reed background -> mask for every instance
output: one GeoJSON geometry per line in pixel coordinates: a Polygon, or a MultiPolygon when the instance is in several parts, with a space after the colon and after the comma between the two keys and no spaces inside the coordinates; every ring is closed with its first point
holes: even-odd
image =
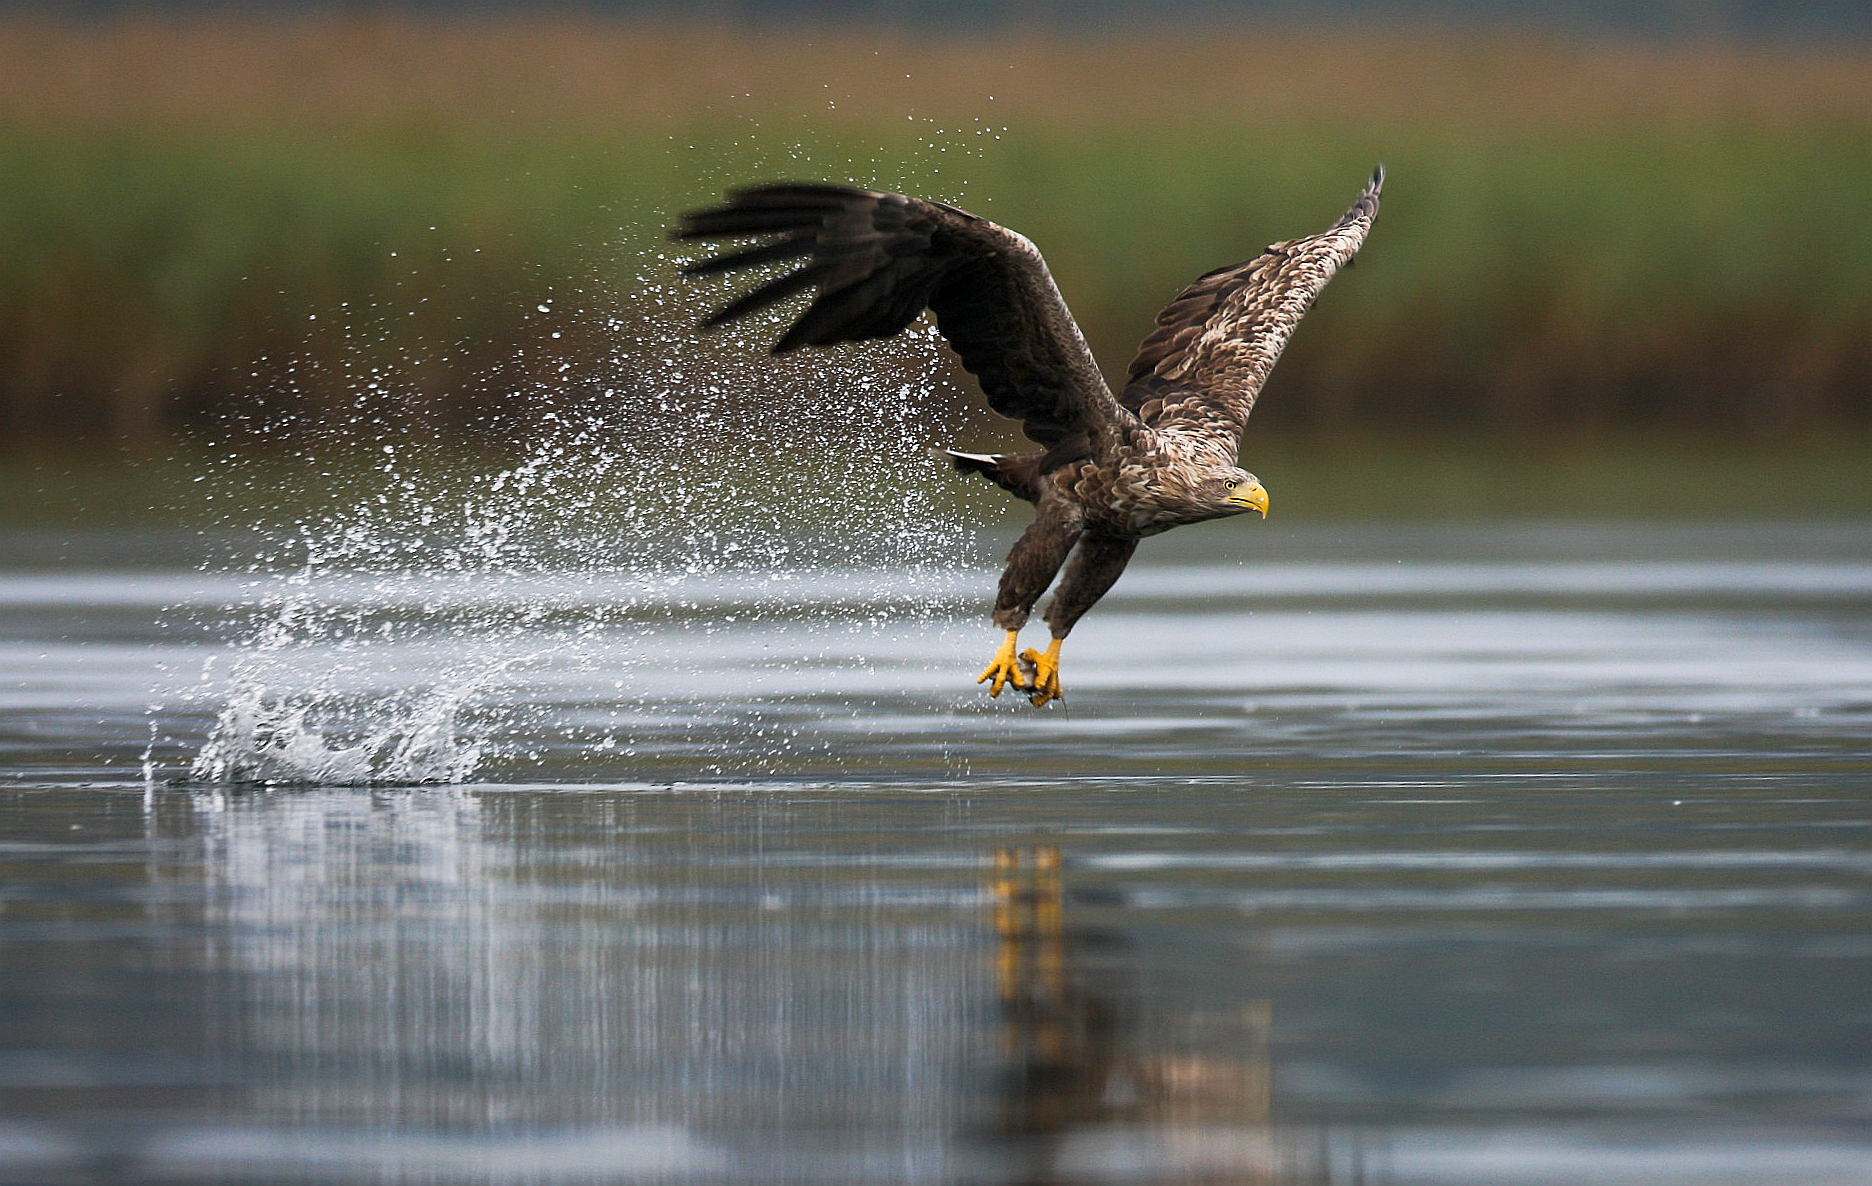
{"type": "Polygon", "coordinates": [[[1832,475],[1787,506],[1872,511],[1859,466],[1872,452],[1872,49],[1573,41],[1522,34],[1392,30],[1001,32],[971,36],[853,28],[765,28],[556,17],[453,19],[384,14],[298,18],[207,16],[73,22],[16,14],[0,19],[0,451],[30,458],[78,442],[161,442],[344,420],[373,382],[396,391],[394,419],[410,431],[485,445],[524,437],[545,389],[572,405],[604,398],[606,368],[687,313],[662,235],[677,213],[741,182],[789,177],[843,179],[953,200],[1026,232],[1043,247],[1098,353],[1115,376],[1163,303],[1196,274],[1330,222],[1380,159],[1391,170],[1383,216],[1357,268],[1334,283],[1276,373],[1252,430],[1309,442],[1357,440],[1367,455],[1473,439],[1489,456],[1653,456],[1656,442],[1704,450],[1709,479],[1767,460],[1832,475]]]}

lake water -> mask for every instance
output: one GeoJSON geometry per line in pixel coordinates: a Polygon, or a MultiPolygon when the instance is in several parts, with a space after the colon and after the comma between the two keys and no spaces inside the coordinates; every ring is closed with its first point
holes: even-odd
{"type": "Polygon", "coordinates": [[[998,641],[985,619],[997,543],[966,540],[962,565],[615,573],[379,571],[270,578],[202,572],[190,538],[7,536],[0,580],[0,1182],[608,1182],[1872,1183],[1872,528],[1857,525],[1196,528],[1155,541],[1065,646],[1063,706],[990,701],[970,682],[998,641]]]}

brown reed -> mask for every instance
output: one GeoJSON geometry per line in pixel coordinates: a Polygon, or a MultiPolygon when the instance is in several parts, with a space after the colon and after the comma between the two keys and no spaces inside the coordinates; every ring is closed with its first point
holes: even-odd
{"type": "Polygon", "coordinates": [[[1049,127],[1201,121],[1417,128],[1519,130],[1719,124],[1771,128],[1872,118],[1872,48],[1592,43],[1549,37],[1429,31],[1278,29],[1273,31],[1115,32],[1077,37],[1028,30],[947,36],[847,27],[777,31],[708,23],[628,22],[566,16],[475,19],[370,13],[296,20],[221,15],[72,22],[16,13],[0,18],[0,120],[46,127],[156,124],[331,129],[407,126],[666,127],[746,113],[858,124],[903,121],[906,115],[963,125],[981,122],[1049,127]]]}

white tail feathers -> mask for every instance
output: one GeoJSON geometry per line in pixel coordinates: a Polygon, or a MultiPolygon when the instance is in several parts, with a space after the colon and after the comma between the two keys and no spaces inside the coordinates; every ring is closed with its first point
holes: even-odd
{"type": "Polygon", "coordinates": [[[997,465],[1002,458],[998,455],[988,455],[971,453],[945,448],[940,451],[940,455],[956,460],[977,463],[983,465],[997,465]]]}

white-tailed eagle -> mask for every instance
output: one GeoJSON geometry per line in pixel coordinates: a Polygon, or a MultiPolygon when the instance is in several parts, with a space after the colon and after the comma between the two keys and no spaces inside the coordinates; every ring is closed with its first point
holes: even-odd
{"type": "Polygon", "coordinates": [[[734,191],[726,205],[683,216],[679,240],[762,236],[762,243],[687,265],[683,272],[696,277],[778,262],[805,261],[726,305],[702,324],[714,327],[809,289],[816,296],[773,346],[774,353],[896,335],[929,308],[941,332],[998,413],[1018,420],[1041,451],[988,455],[945,451],[958,470],[980,474],[1036,507],[1036,516],[1008,556],[992,618],[1006,638],[977,682],[991,682],[991,697],[1010,684],[1039,706],[1062,696],[1058,671],[1061,641],[1120,576],[1140,539],[1186,524],[1253,511],[1267,515],[1268,495],[1258,480],[1238,465],[1239,438],[1258,394],[1299,321],[1334,274],[1357,254],[1376,217],[1384,174],[1381,166],[1347,213],[1321,234],[1271,245],[1259,257],[1202,275],[1165,308],[1131,364],[1123,390],[1112,393],[1037,248],[1019,233],[942,203],[836,185],[782,184],[734,191]],[[1017,655],[1018,632],[1063,565],[1065,570],[1044,617],[1052,633],[1049,648],[1017,655]]]}

